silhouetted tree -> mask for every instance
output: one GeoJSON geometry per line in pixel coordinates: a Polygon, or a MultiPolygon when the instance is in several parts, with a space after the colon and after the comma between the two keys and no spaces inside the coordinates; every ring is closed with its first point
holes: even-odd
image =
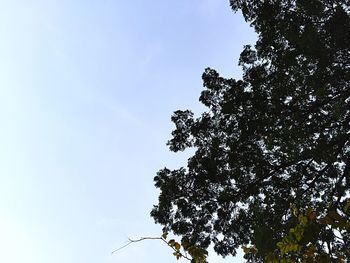
{"type": "Polygon", "coordinates": [[[309,220],[323,220],[332,213],[343,219],[342,227],[335,230],[337,221],[316,223],[302,231],[303,237],[299,238],[300,248],[290,250],[291,256],[313,244],[313,260],[334,260],[340,252],[339,258],[350,257],[350,225],[346,225],[350,212],[347,205],[350,189],[350,48],[350,2],[346,0],[230,0],[233,11],[241,10],[245,19],[257,31],[258,39],[254,47],[248,45],[244,47],[239,62],[243,69],[243,76],[241,80],[223,78],[213,69],[206,69],[202,77],[205,85],[199,100],[209,109],[196,119],[189,110],[175,112],[172,119],[176,127],[168,144],[171,150],[175,152],[195,148],[195,154],[188,159],[187,166],[176,170],[161,169],[154,178],[156,187],[160,189],[159,202],[150,213],[156,222],[164,226],[164,232],[172,232],[181,236],[183,241],[205,249],[212,243],[216,252],[223,256],[236,254],[236,249],[241,246],[254,245],[254,255],[250,258],[262,262],[277,249],[276,244],[290,234],[290,229],[299,223],[303,215],[309,220]],[[293,209],[297,211],[293,216],[293,209]]]}

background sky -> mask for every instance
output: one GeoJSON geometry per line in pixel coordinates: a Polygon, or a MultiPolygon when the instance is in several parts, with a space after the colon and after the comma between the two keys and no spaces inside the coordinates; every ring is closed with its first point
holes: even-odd
{"type": "MultiPolygon", "coordinates": [[[[110,252],[126,243],[128,237],[157,236],[161,235],[161,227],[155,225],[149,215],[152,205],[156,203],[158,192],[153,186],[153,176],[162,167],[176,168],[184,164],[189,153],[171,154],[165,144],[173,127],[169,119],[174,110],[191,108],[199,114],[204,108],[197,102],[202,87],[201,74],[207,66],[217,69],[225,77],[239,77],[241,73],[237,65],[239,54],[244,44],[254,43],[255,35],[241,17],[230,10],[228,0],[179,0],[173,1],[151,0],[0,0],[0,247],[0,262],[13,263],[51,263],[176,262],[170,250],[160,242],[150,241],[134,244],[111,256],[110,252]]],[[[219,258],[210,256],[211,262],[225,262],[219,258]]]]}

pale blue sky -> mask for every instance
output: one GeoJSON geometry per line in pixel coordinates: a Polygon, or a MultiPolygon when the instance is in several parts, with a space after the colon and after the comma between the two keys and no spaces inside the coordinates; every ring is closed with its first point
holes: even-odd
{"type": "MultiPolygon", "coordinates": [[[[135,244],[111,256],[111,251],[124,244],[128,237],[153,236],[161,235],[161,227],[155,225],[148,215],[159,194],[151,181],[157,170],[165,166],[176,168],[185,163],[187,155],[170,153],[165,144],[173,127],[169,119],[174,110],[189,108],[199,112],[204,108],[197,102],[202,87],[201,74],[207,66],[213,67],[225,76],[240,77],[240,71],[237,65],[238,56],[244,44],[253,43],[255,37],[252,31],[243,21],[240,14],[232,14],[227,0],[179,0],[175,1],[153,0],[0,0],[0,248],[0,262],[13,263],[87,263],[138,262],[142,263],[175,262],[170,250],[161,243],[153,241],[135,244]]],[[[224,262],[222,260],[211,256],[213,262],[224,262]]]]}

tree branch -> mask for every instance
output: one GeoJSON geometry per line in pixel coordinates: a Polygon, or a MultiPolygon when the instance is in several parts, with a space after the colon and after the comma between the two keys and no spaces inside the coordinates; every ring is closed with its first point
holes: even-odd
{"type": "Polygon", "coordinates": [[[162,238],[160,237],[142,237],[140,238],[135,240],[128,238],[128,243],[127,243],[124,245],[111,252],[111,254],[113,254],[118,251],[130,245],[130,244],[140,242],[146,240],[162,240],[162,238]]]}
{"type": "Polygon", "coordinates": [[[111,252],[111,254],[113,254],[130,245],[131,244],[140,242],[146,240],[160,240],[162,241],[173,250],[176,252],[178,252],[180,256],[190,261],[191,261],[191,258],[188,257],[187,254],[184,254],[180,252],[175,247],[171,246],[165,238],[161,237],[142,237],[138,239],[134,239],[128,238],[128,243],[127,243],[124,245],[111,252]]]}

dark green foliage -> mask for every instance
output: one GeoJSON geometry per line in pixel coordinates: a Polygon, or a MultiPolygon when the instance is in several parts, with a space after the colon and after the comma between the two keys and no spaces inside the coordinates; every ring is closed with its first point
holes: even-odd
{"type": "MultiPolygon", "coordinates": [[[[297,223],[290,211],[290,204],[300,208],[312,208],[318,215],[333,210],[344,216],[342,209],[346,195],[350,195],[350,37],[350,3],[344,0],[281,0],[277,1],[231,0],[231,6],[235,11],[241,10],[245,18],[256,29],[258,40],[254,47],[245,45],[239,61],[244,71],[242,80],[221,78],[214,69],[206,69],[203,75],[204,90],[199,99],[209,109],[196,119],[190,111],[176,111],[172,118],[176,127],[168,144],[173,152],[193,147],[196,151],[188,161],[187,167],[172,171],[166,168],[160,170],[155,178],[156,187],[160,189],[159,204],[155,206],[151,214],[155,221],[163,225],[166,232],[172,231],[191,244],[206,248],[212,243],[216,252],[223,256],[235,255],[237,247],[253,243],[257,249],[256,260],[262,261],[268,253],[276,249],[276,243],[297,223]]],[[[330,248],[342,246],[346,249],[350,242],[348,232],[339,233],[343,241],[337,242],[331,230],[314,231],[320,235],[312,238],[317,241],[316,253],[332,253],[330,248]]]]}

